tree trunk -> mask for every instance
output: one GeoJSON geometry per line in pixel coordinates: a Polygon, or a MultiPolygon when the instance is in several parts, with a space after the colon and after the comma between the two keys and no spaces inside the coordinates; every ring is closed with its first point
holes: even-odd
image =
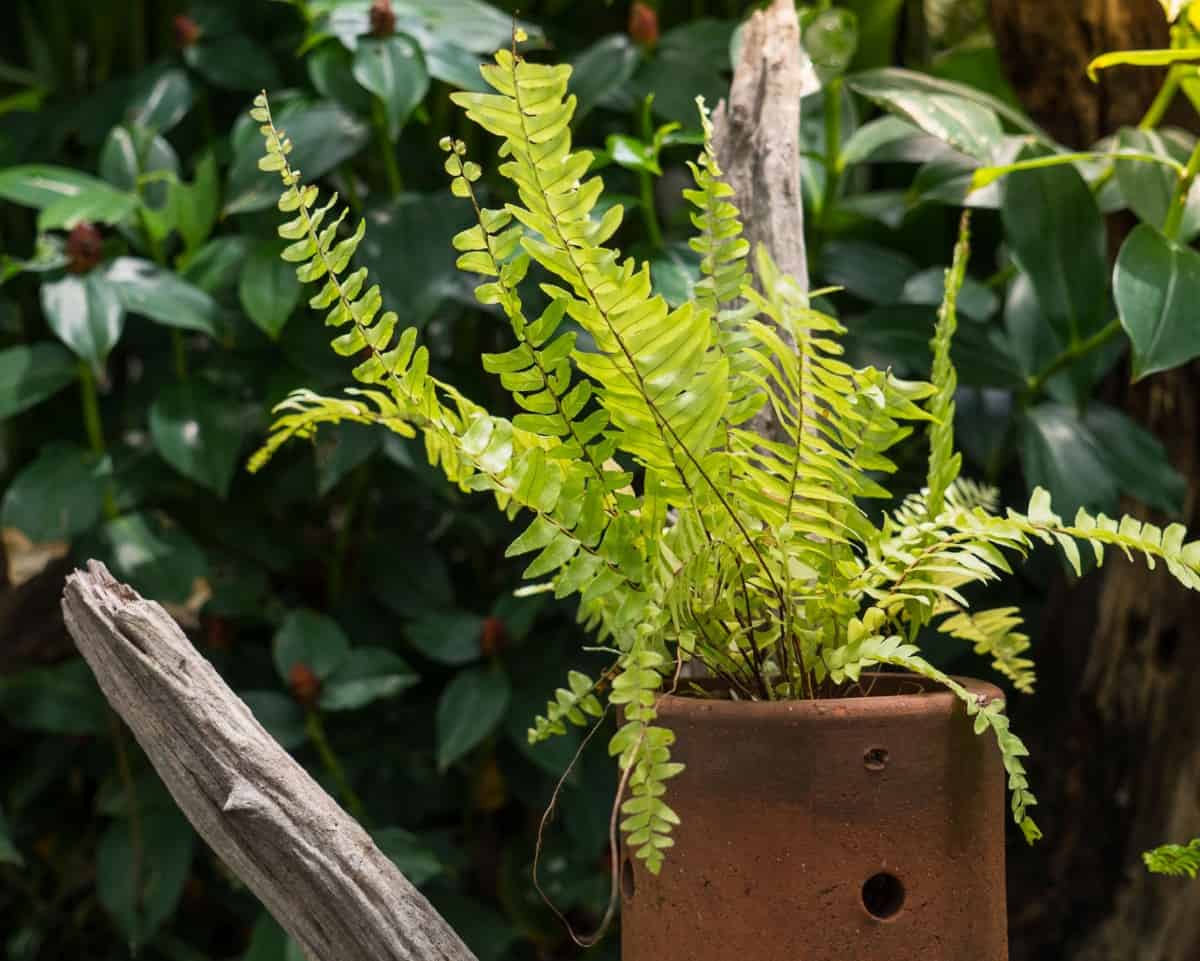
{"type": "MultiPolygon", "coordinates": [[[[1020,730],[1039,732],[1030,738],[1046,841],[1032,849],[1013,849],[1010,864],[1012,961],[1193,961],[1200,956],[1200,885],[1148,875],[1139,852],[1164,841],[1183,841],[1200,833],[1200,715],[1200,647],[1190,642],[1191,626],[1200,622],[1200,597],[1182,590],[1172,579],[1138,564],[1113,563],[1080,587],[1056,586],[1041,632],[1042,687],[1032,702],[1013,704],[1020,730]]],[[[1068,145],[1086,147],[1123,124],[1137,124],[1161,83],[1162,71],[1115,69],[1097,85],[1086,79],[1085,64],[1107,50],[1166,46],[1167,25],[1156,0],[991,0],[991,17],[1001,58],[1016,92],[1035,120],[1068,145]]],[[[1114,400],[1164,442],[1174,465],[1188,478],[1200,477],[1200,365],[1192,365],[1129,387],[1126,373],[1110,385],[1114,400]]],[[[1200,500],[1194,485],[1182,518],[1193,531],[1200,525],[1200,500]]],[[[1131,513],[1148,516],[1138,504],[1126,504],[1131,513]]],[[[1177,115],[1195,123],[1184,103],[1177,115]]]]}

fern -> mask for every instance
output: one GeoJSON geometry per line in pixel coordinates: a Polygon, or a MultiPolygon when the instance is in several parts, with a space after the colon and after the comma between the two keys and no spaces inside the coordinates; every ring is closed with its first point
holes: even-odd
{"type": "Polygon", "coordinates": [[[298,390],[278,406],[272,432],[248,466],[258,471],[285,442],[338,422],[373,423],[406,436],[422,435],[429,460],[463,490],[490,492],[502,510],[525,525],[506,553],[531,557],[523,574],[559,597],[578,596],[580,622],[607,642],[614,658],[596,683],[573,671],[528,731],[533,742],[594,721],[616,704],[623,718],[610,743],[628,793],[620,809],[626,841],[652,872],[660,869],[678,819],[664,798],[680,769],[657,711],[667,676],[695,658],[737,698],[806,698],[879,669],[905,670],[943,686],[962,699],[978,733],[996,738],[1007,771],[1014,818],[1030,841],[1038,837],[1022,742],[1010,729],[1002,700],[983,701],[922,657],[918,641],[927,626],[973,645],[1019,691],[1031,691],[1035,677],[1019,612],[1010,607],[971,611],[970,591],[1000,578],[1039,543],[1056,546],[1080,573],[1082,544],[1102,562],[1109,547],[1163,566],[1185,586],[1200,590],[1200,543],[1187,543],[1185,530],[1079,512],[1069,524],[1052,512],[1047,493],[1035,491],[1025,512],[999,512],[996,491],[961,477],[953,430],[956,377],[951,358],[958,295],[966,276],[968,237],[964,219],[934,333],[932,383],[899,380],[886,371],[850,366],[843,357],[842,323],[811,308],[806,292],[777,269],[767,250],[749,251],[732,192],[722,180],[707,114],[699,104],[705,138],[688,192],[702,276],[692,300],[672,310],[652,289],[649,269],[609,245],[623,218],[619,205],[597,212],[602,182],[589,174],[593,155],[572,147],[568,67],[530,64],[512,49],[482,69],[493,92],[454,94],[469,118],[500,139],[501,173],[516,188],[513,202],[488,209],[475,190],[482,170],[459,140],[443,139],[451,191],[472,207],[475,223],[454,238],[460,269],[477,277],[476,298],[504,314],[513,346],[482,358],[518,408],[512,419],[493,415],[429,372],[429,355],[352,260],[365,229],[290,167],[288,137],[274,126],[265,94],[253,106],[267,149],[260,166],[281,177],[286,253],[302,281],[320,285],[310,303],[332,329],[334,350],[353,361],[354,387],[338,398],[298,390]],[[888,498],[897,445],[926,424],[930,449],[925,489],[881,514],[863,505],[888,498]],[[767,403],[781,433],[765,439],[744,425],[767,403]],[[536,312],[524,303],[534,285],[546,299],[536,312]],[[587,332],[587,351],[572,324],[587,332]]]}
{"type": "Polygon", "coordinates": [[[1163,845],[1143,853],[1143,861],[1150,872],[1158,874],[1177,877],[1187,877],[1195,879],[1200,871],[1200,838],[1196,838],[1184,845],[1171,844],[1163,845]]]}
{"type": "Polygon", "coordinates": [[[965,280],[969,249],[969,212],[964,211],[951,267],[946,271],[944,296],[931,345],[933,356],[931,377],[935,390],[930,406],[930,412],[934,420],[929,429],[930,451],[927,479],[927,509],[931,517],[941,513],[946,490],[957,477],[961,468],[961,454],[954,451],[953,423],[955,412],[954,395],[957,388],[957,378],[950,356],[951,342],[957,326],[957,298],[965,280]]]}

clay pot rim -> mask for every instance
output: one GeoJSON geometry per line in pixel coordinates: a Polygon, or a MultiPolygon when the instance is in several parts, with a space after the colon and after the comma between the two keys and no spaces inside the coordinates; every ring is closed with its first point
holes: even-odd
{"type": "MultiPolygon", "coordinates": [[[[957,695],[933,681],[916,675],[894,672],[864,672],[860,683],[875,684],[875,689],[870,695],[802,700],[756,701],[702,698],[685,694],[665,694],[657,701],[660,720],[707,720],[738,723],[823,721],[831,718],[868,720],[936,715],[966,708],[957,695]],[[919,691],[910,690],[915,684],[919,691]]],[[[993,684],[969,677],[953,676],[954,680],[987,701],[1006,699],[1004,693],[993,684]]]]}

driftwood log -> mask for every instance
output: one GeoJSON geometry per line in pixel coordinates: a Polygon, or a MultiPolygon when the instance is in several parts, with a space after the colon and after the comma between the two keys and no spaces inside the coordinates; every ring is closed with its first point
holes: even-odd
{"type": "MultiPolygon", "coordinates": [[[[734,190],[745,233],[752,250],[763,244],[782,271],[797,280],[805,293],[810,289],[805,238],[799,145],[805,59],[794,2],[775,0],[767,10],[755,12],[747,22],[728,100],[721,102],[713,112],[714,143],[724,178],[734,190]]],[[[782,439],[772,406],[768,404],[752,419],[750,427],[762,437],[782,439]]],[[[780,336],[793,347],[790,333],[780,330],[780,336]]]]}
{"type": "Polygon", "coordinates": [[[63,601],[65,623],[106,697],[131,729],[175,800],[200,835],[261,900],[312,961],[475,961],[473,953],[360,827],[264,729],[208,661],[199,654],[164,609],[113,578],[103,564],[92,560],[86,569],[68,576],[63,601]]]}

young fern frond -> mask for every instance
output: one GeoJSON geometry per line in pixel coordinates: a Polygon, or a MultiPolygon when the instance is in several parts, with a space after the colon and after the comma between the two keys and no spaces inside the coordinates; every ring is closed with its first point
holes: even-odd
{"type": "Polygon", "coordinates": [[[929,517],[935,517],[942,512],[946,489],[955,481],[961,469],[961,453],[954,451],[955,392],[957,388],[957,377],[950,355],[951,342],[957,327],[957,297],[964,283],[969,252],[969,212],[964,211],[950,269],[946,270],[944,294],[931,344],[933,355],[931,380],[936,390],[930,403],[930,413],[934,419],[929,428],[930,452],[927,476],[927,506],[929,517]]]}
{"type": "Polygon", "coordinates": [[[1010,680],[1017,692],[1032,693],[1036,680],[1032,659],[1022,656],[1031,646],[1029,636],[1017,630],[1024,624],[1017,607],[1006,607],[974,612],[949,602],[944,602],[933,614],[950,614],[936,625],[940,632],[973,644],[975,653],[991,657],[993,668],[1010,680]]]}
{"type": "Polygon", "coordinates": [[[694,287],[694,302],[708,313],[715,325],[715,343],[730,364],[730,397],[725,418],[729,425],[739,425],[750,419],[762,406],[764,397],[751,375],[754,369],[748,350],[753,346],[753,338],[745,328],[754,308],[740,303],[745,297],[749,279],[746,263],[750,244],[743,236],[739,213],[733,201],[733,188],[723,181],[713,144],[713,128],[702,96],[696,98],[704,135],[703,149],[697,161],[688,163],[697,187],[683,190],[683,197],[692,204],[691,222],[699,232],[688,243],[701,257],[700,268],[701,278],[694,287]]]}
{"type": "Polygon", "coordinates": [[[596,695],[598,684],[579,671],[572,670],[568,674],[568,687],[556,689],[553,700],[547,702],[546,714],[535,718],[533,727],[528,730],[527,737],[530,744],[538,743],[552,736],[566,734],[567,723],[582,727],[603,716],[604,710],[596,695]]]}
{"type": "Polygon", "coordinates": [[[1196,878],[1200,872],[1200,838],[1196,838],[1184,845],[1170,844],[1160,846],[1143,853],[1143,861],[1150,872],[1167,876],[1196,878]]]}

